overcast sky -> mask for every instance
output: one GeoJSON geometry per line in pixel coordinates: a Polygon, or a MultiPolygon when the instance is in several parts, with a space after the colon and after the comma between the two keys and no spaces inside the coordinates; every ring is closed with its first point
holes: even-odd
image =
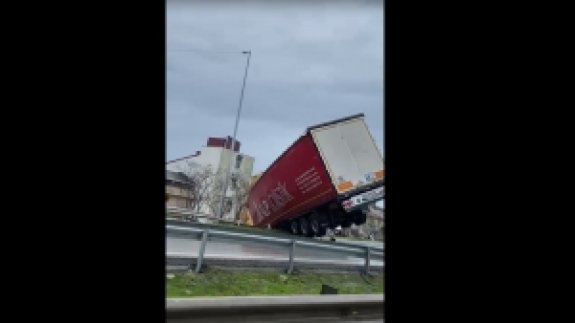
{"type": "Polygon", "coordinates": [[[311,125],[362,112],[380,150],[384,153],[384,57],[383,1],[309,1],[315,4],[283,1],[255,2],[237,1],[216,1],[212,4],[206,2],[167,0],[167,160],[183,157],[201,149],[208,137],[232,136],[247,56],[240,53],[247,49],[252,52],[238,132],[242,152],[255,158],[254,173],[262,172],[311,125]]]}

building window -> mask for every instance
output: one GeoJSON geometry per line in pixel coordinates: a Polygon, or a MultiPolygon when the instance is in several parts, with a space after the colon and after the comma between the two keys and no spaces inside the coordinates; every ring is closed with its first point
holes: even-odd
{"type": "Polygon", "coordinates": [[[242,155],[238,155],[236,156],[235,167],[237,169],[239,169],[242,161],[243,157],[242,155]]]}

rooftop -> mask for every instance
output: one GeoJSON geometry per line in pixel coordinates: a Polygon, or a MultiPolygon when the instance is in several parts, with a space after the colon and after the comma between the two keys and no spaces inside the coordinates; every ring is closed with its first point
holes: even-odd
{"type": "Polygon", "coordinates": [[[166,170],[166,180],[179,183],[188,183],[189,180],[188,179],[186,175],[180,172],[175,172],[166,170]]]}

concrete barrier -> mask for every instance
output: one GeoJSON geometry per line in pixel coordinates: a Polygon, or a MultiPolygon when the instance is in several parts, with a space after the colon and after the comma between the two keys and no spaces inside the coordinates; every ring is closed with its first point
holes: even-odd
{"type": "Polygon", "coordinates": [[[177,298],[168,298],[166,304],[166,322],[236,322],[319,322],[348,321],[359,322],[363,321],[376,322],[383,322],[384,314],[384,294],[374,294],[372,295],[318,295],[269,296],[225,297],[177,298]]]}

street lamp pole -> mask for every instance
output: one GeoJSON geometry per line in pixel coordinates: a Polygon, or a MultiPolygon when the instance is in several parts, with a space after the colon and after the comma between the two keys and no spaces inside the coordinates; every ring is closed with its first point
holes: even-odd
{"type": "MultiPolygon", "coordinates": [[[[231,165],[233,164],[235,147],[237,131],[239,122],[240,115],[242,107],[243,100],[246,81],[250,62],[251,55],[251,51],[243,51],[242,54],[247,54],[247,61],[244,74],[241,91],[239,103],[235,123],[233,135],[232,142],[230,146],[230,158],[229,162],[226,166],[224,184],[223,188],[223,192],[220,203],[219,210],[219,217],[223,219],[224,209],[223,208],[229,182],[229,176],[231,165]]],[[[224,150],[227,149],[228,141],[226,136],[226,141],[224,146],[224,150]]]]}

